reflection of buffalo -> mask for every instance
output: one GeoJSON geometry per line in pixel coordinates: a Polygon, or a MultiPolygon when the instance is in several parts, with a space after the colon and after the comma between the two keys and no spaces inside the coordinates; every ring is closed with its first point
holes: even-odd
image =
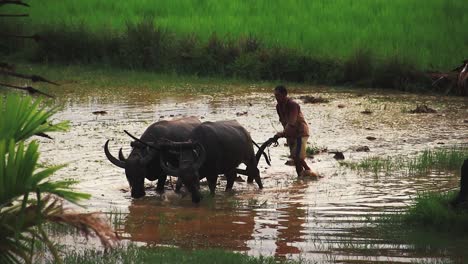
{"type": "Polygon", "coordinates": [[[194,207],[184,203],[179,204],[177,197],[174,206],[165,204],[158,206],[152,201],[143,199],[137,200],[133,200],[129,206],[129,214],[125,219],[122,227],[117,229],[118,234],[133,241],[143,242],[149,245],[171,245],[186,248],[220,247],[232,250],[245,251],[249,250],[248,241],[252,240],[252,236],[254,232],[256,212],[253,210],[235,210],[231,207],[233,203],[223,202],[226,200],[212,201],[217,203],[216,208],[201,206],[194,207]]]}
{"type": "Polygon", "coordinates": [[[216,122],[205,122],[194,128],[189,137],[190,142],[171,142],[160,145],[164,145],[161,157],[161,167],[169,174],[178,176],[182,182],[192,194],[192,202],[200,202],[199,183],[199,179],[206,177],[208,182],[211,194],[214,194],[219,174],[224,174],[227,180],[226,191],[231,190],[238,171],[244,173],[248,176],[249,183],[255,180],[259,188],[263,188],[257,164],[263,150],[268,142],[264,143],[259,152],[255,155],[250,134],[236,121],[220,121],[216,122]],[[179,152],[179,168],[172,167],[167,158],[170,152],[179,152]],[[246,171],[238,170],[236,167],[242,163],[246,164],[246,171]]]}
{"type": "MultiPolygon", "coordinates": [[[[163,191],[167,175],[161,168],[159,164],[159,154],[157,150],[148,147],[137,141],[131,142],[132,150],[128,158],[124,158],[120,148],[119,155],[119,160],[111,155],[108,148],[109,139],[104,146],[105,153],[108,159],[115,165],[125,169],[126,176],[131,188],[131,197],[138,198],[145,195],[144,186],[144,178],[153,181],[158,179],[158,183],[156,189],[159,193],[163,191]]],[[[148,127],[139,140],[146,142],[155,142],[162,138],[165,138],[176,141],[186,141],[194,127],[198,126],[201,122],[195,117],[187,117],[168,121],[160,121],[155,123],[148,127]]]]}

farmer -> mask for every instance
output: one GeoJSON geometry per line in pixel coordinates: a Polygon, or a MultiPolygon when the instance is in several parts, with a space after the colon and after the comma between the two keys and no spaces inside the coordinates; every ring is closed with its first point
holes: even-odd
{"type": "Polygon", "coordinates": [[[317,177],[317,174],[311,171],[305,160],[307,140],[309,136],[309,128],[300,109],[299,104],[295,102],[287,96],[287,90],[284,85],[280,85],[275,88],[274,92],[277,103],[276,108],[280,121],[284,129],[283,131],[277,133],[275,136],[279,138],[284,136],[287,140],[287,142],[290,149],[291,158],[293,159],[296,170],[298,176],[310,176],[317,177]]]}

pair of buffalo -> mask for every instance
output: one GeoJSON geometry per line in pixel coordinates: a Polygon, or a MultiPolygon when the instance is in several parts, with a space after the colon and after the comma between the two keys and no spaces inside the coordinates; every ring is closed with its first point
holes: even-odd
{"type": "Polygon", "coordinates": [[[248,175],[248,182],[252,183],[254,179],[260,188],[263,188],[257,164],[266,147],[278,139],[272,137],[261,146],[256,154],[254,153],[253,142],[248,132],[236,121],[201,122],[197,117],[187,117],[168,121],[159,121],[148,127],[141,137],[131,143],[132,150],[129,156],[125,158],[120,148],[118,159],[111,155],[108,148],[109,139],[105,144],[104,151],[109,161],[120,168],[124,168],[131,190],[131,196],[136,199],[145,195],[144,184],[145,178],[152,181],[158,180],[156,191],[163,192],[167,174],[178,177],[176,191],[180,190],[182,183],[191,193],[193,202],[198,203],[201,199],[199,184],[200,179],[206,177],[209,185],[210,193],[214,194],[219,174],[224,174],[227,180],[226,191],[231,190],[237,173],[248,175]],[[242,162],[247,166],[245,170],[236,169],[242,162]]]}

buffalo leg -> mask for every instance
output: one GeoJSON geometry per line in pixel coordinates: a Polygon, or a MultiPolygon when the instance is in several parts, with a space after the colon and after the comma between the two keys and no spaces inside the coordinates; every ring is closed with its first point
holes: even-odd
{"type": "Polygon", "coordinates": [[[257,184],[261,190],[263,187],[263,185],[260,177],[260,173],[257,167],[255,166],[249,166],[247,169],[247,170],[249,174],[249,179],[254,179],[257,184]]]}
{"type": "Polygon", "coordinates": [[[260,189],[263,189],[263,185],[261,181],[261,179],[259,175],[258,174],[255,178],[255,180],[260,189]]]}
{"type": "Polygon", "coordinates": [[[253,183],[254,178],[253,177],[249,175],[247,179],[247,183],[253,183]]]}
{"type": "Polygon", "coordinates": [[[158,182],[156,187],[156,191],[159,193],[160,193],[164,192],[164,188],[167,177],[167,175],[160,175],[158,179],[158,182]]]}
{"type": "Polygon", "coordinates": [[[244,175],[248,176],[247,181],[247,183],[253,183],[253,177],[249,174],[247,170],[240,169],[236,169],[235,172],[238,174],[244,175]]]}
{"type": "Polygon", "coordinates": [[[225,191],[231,191],[237,174],[235,170],[225,173],[225,176],[227,180],[227,182],[226,186],[225,191]]]}
{"type": "Polygon", "coordinates": [[[211,175],[206,177],[207,179],[210,191],[210,193],[213,197],[215,194],[215,190],[216,188],[218,175],[211,175]]]}
{"type": "Polygon", "coordinates": [[[178,177],[177,179],[175,191],[177,193],[179,193],[183,183],[181,179],[181,178],[178,177]]]}

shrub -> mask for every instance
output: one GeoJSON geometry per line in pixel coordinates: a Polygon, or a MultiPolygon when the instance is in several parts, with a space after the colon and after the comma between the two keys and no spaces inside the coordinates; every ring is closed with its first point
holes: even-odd
{"type": "Polygon", "coordinates": [[[361,81],[367,79],[371,77],[373,73],[373,69],[372,56],[370,51],[359,49],[349,59],[344,62],[343,69],[344,67],[343,80],[345,82],[354,82],[361,81]]]}
{"type": "Polygon", "coordinates": [[[172,37],[168,31],[160,27],[154,25],[152,18],[147,18],[138,23],[134,24],[128,22],[125,34],[122,37],[120,49],[121,59],[121,63],[125,66],[132,69],[136,68],[148,70],[148,69],[159,70],[159,71],[165,69],[169,63],[171,54],[173,54],[170,49],[172,37]]]}

